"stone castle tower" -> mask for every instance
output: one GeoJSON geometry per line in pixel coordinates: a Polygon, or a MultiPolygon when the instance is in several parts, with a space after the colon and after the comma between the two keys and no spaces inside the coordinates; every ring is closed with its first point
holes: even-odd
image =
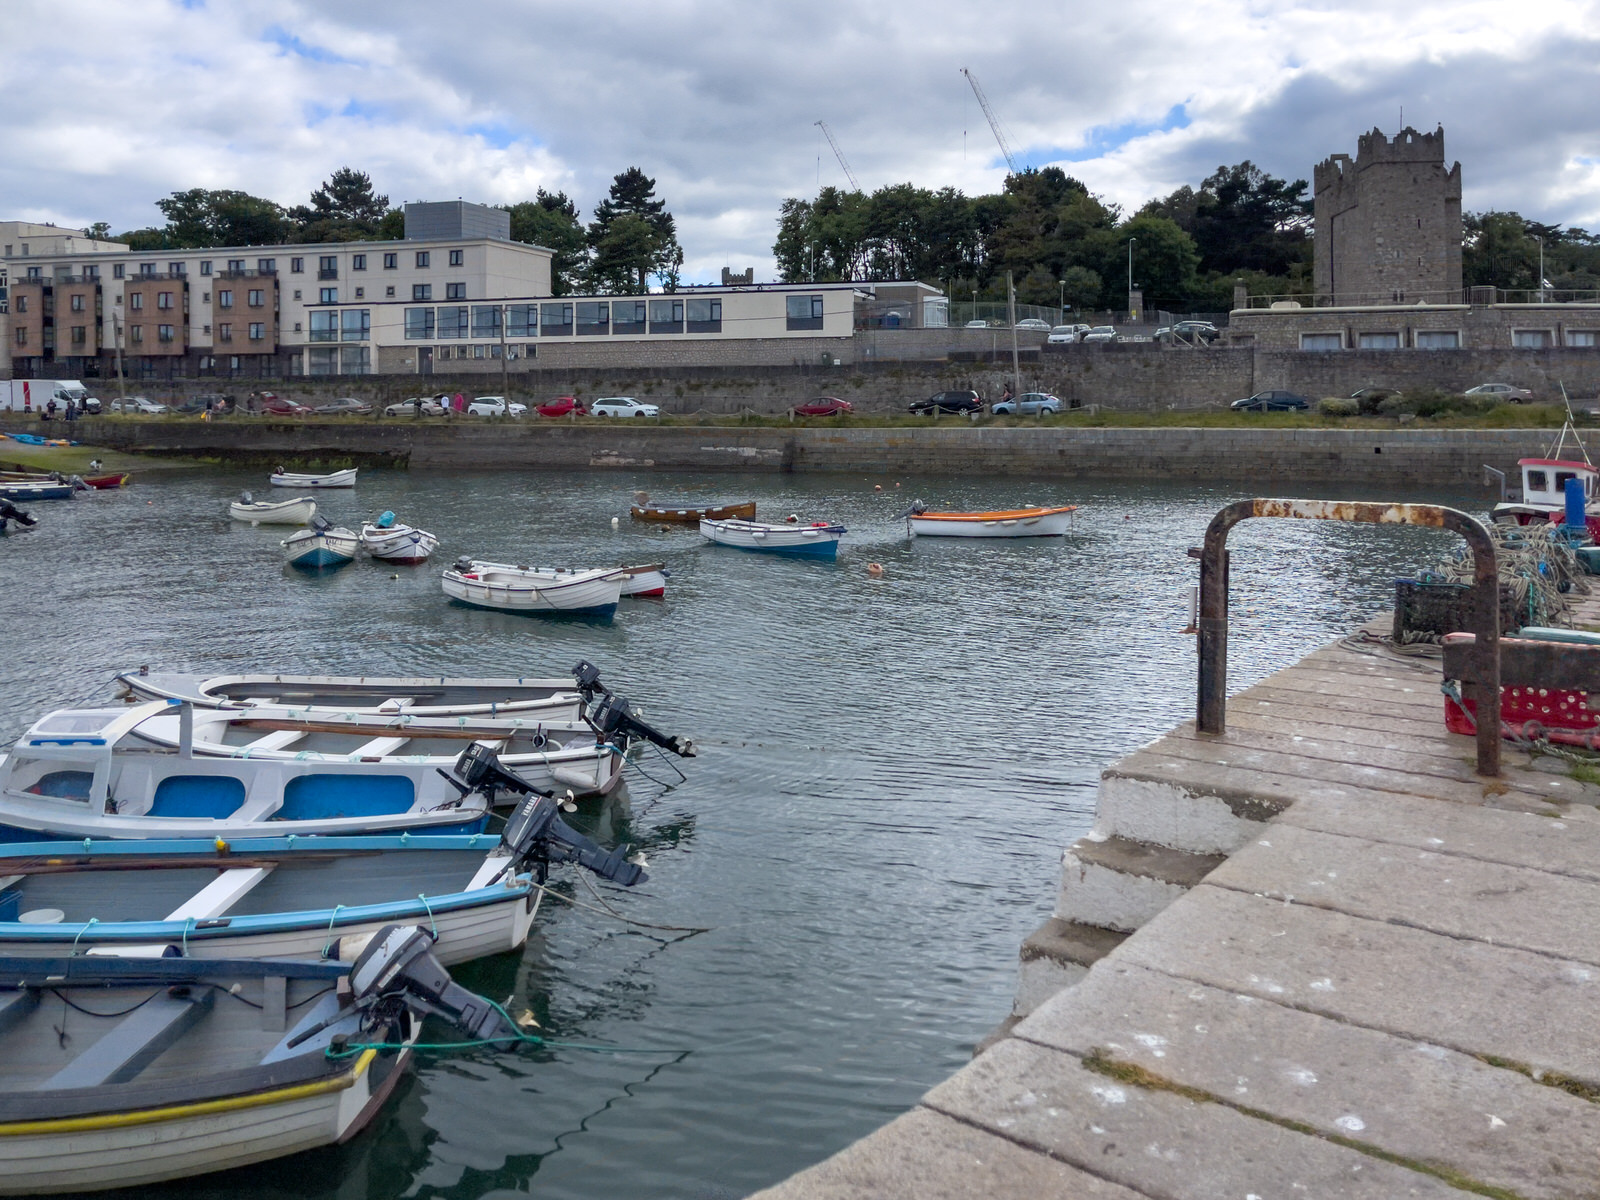
{"type": "Polygon", "coordinates": [[[1318,303],[1346,304],[1448,301],[1462,289],[1462,240],[1461,179],[1459,161],[1446,170],[1442,126],[1433,133],[1419,133],[1408,126],[1391,141],[1376,128],[1359,137],[1356,158],[1336,153],[1314,168],[1314,286],[1318,303]]]}

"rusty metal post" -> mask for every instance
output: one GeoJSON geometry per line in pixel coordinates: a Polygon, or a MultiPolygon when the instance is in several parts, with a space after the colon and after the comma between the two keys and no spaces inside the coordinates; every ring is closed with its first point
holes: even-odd
{"type": "Polygon", "coordinates": [[[1197,730],[1221,735],[1226,729],[1228,558],[1225,542],[1233,526],[1253,517],[1320,519],[1377,524],[1411,524],[1452,530],[1465,538],[1474,557],[1474,684],[1470,684],[1477,711],[1477,774],[1489,776],[1499,775],[1501,730],[1498,573],[1494,543],[1483,524],[1464,512],[1443,506],[1260,498],[1236,502],[1218,512],[1208,527],[1201,553],[1200,607],[1198,629],[1197,730]]]}

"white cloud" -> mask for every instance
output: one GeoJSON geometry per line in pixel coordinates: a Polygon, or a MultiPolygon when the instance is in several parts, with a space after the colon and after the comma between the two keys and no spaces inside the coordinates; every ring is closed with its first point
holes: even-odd
{"type": "Polygon", "coordinates": [[[900,182],[993,191],[1004,177],[998,151],[959,68],[968,66],[981,81],[1021,158],[1038,165],[1054,161],[1127,209],[1244,157],[1285,178],[1309,178],[1313,164],[1374,126],[1445,124],[1451,156],[1462,158],[1468,208],[1507,207],[1550,222],[1600,225],[1600,136],[1591,115],[1600,105],[1600,6],[1593,0],[1547,0],[1537,5],[1427,0],[1412,4],[1202,0],[1080,8],[1038,6],[1025,24],[968,3],[752,5],[713,0],[598,6],[482,0],[443,20],[436,5],[415,0],[231,0],[190,7],[168,0],[12,0],[0,10],[0,80],[11,97],[31,96],[0,132],[0,188],[10,216],[130,227],[159,222],[153,200],[186,186],[234,187],[294,204],[343,164],[368,171],[392,200],[458,197],[496,203],[528,198],[540,186],[569,193],[587,213],[620,169],[641,166],[677,216],[691,278],[712,278],[725,263],[767,272],[779,201],[843,178],[814,121],[827,119],[864,187],[900,182]]]}

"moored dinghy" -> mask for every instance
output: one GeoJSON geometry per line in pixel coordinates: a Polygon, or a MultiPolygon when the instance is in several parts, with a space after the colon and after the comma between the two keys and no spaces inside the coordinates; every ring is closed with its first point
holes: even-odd
{"type": "Polygon", "coordinates": [[[356,485],[357,468],[351,468],[324,474],[286,472],[280,465],[270,477],[272,486],[304,488],[352,488],[356,485]]]}
{"type": "Polygon", "coordinates": [[[630,510],[632,519],[675,524],[695,525],[704,520],[753,519],[756,512],[756,501],[717,505],[688,505],[680,507],[660,506],[651,506],[646,503],[635,504],[630,510]]]}
{"type": "Polygon", "coordinates": [[[1029,507],[1014,510],[929,512],[920,500],[905,514],[909,535],[979,538],[1009,538],[1063,536],[1070,528],[1077,506],[1029,507]]]}
{"type": "Polygon", "coordinates": [[[609,619],[615,612],[627,571],[617,568],[564,573],[463,558],[443,573],[443,591],[453,600],[469,606],[536,615],[583,615],[609,619]]]}
{"type": "Polygon", "coordinates": [[[438,546],[438,538],[430,532],[397,522],[393,511],[384,511],[376,521],[363,524],[360,533],[361,544],[373,558],[401,564],[418,564],[424,562],[438,546]]]}
{"type": "Polygon", "coordinates": [[[718,520],[704,519],[699,526],[702,536],[717,544],[747,550],[796,556],[835,558],[840,538],[848,531],[841,525],[821,521],[808,525],[795,523],[767,524],[744,520],[718,520]]]}
{"type": "Polygon", "coordinates": [[[307,525],[316,514],[316,502],[307,496],[281,501],[256,501],[251,492],[245,491],[228,507],[231,519],[248,522],[253,525],[268,524],[307,525]]]}
{"type": "Polygon", "coordinates": [[[319,569],[343,566],[354,560],[360,543],[357,533],[345,528],[334,526],[321,517],[312,517],[312,527],[295,533],[281,543],[286,552],[289,565],[305,569],[319,569]]]}

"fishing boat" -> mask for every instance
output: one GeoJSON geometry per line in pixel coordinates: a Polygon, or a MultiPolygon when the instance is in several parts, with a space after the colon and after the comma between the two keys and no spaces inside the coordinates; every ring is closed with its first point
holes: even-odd
{"type": "Polygon", "coordinates": [[[1569,480],[1580,480],[1583,494],[1585,524],[1592,539],[1600,542],[1600,476],[1575,427],[1571,406],[1563,384],[1562,393],[1566,408],[1566,420],[1546,455],[1541,458],[1525,458],[1518,461],[1522,485],[1520,499],[1504,499],[1491,510],[1492,519],[1499,523],[1523,525],[1566,522],[1566,488],[1569,480]],[[1565,445],[1570,436],[1574,449],[1569,453],[1565,445]]]}
{"type": "Polygon", "coordinates": [[[384,511],[375,522],[362,524],[360,535],[361,544],[373,558],[400,564],[418,564],[424,562],[438,546],[438,539],[432,533],[397,522],[393,511],[384,511]]]}
{"type": "Polygon", "coordinates": [[[76,483],[69,481],[40,480],[24,482],[8,482],[0,483],[0,500],[8,500],[15,503],[20,502],[51,500],[71,500],[80,488],[76,483]]]}
{"type": "Polygon", "coordinates": [[[348,1140],[375,1116],[404,1075],[425,1015],[441,1016],[467,1038],[513,1046],[524,1040],[499,1007],[449,981],[421,928],[395,925],[380,932],[354,962],[73,956],[0,959],[0,1194],[80,1193],[164,1182],[252,1164],[348,1140]]]}
{"type": "Polygon", "coordinates": [[[193,710],[185,730],[182,705],[163,699],[131,708],[62,710],[39,718],[0,760],[0,839],[13,840],[58,836],[122,839],[358,834],[395,831],[471,833],[483,829],[489,808],[482,796],[463,796],[438,773],[439,762],[430,756],[414,761],[377,751],[401,748],[391,738],[370,738],[362,755],[276,755],[308,741],[318,722],[273,722],[286,728],[252,730],[256,740],[240,745],[233,737],[242,730],[227,728],[213,754],[196,753],[193,724],[210,733],[206,715],[239,715],[233,710],[193,710]],[[172,723],[158,720],[169,714],[178,725],[174,744],[172,723]]]}
{"type": "Polygon", "coordinates": [[[824,522],[809,524],[767,524],[744,520],[723,520],[703,519],[699,525],[701,535],[717,544],[746,550],[805,557],[835,558],[840,538],[848,531],[841,525],[824,522]]]}
{"type": "Polygon", "coordinates": [[[527,614],[587,616],[609,619],[614,615],[627,571],[617,568],[570,572],[542,571],[527,567],[462,558],[443,573],[442,589],[453,601],[472,607],[527,614]]]}
{"type": "Polygon", "coordinates": [[[964,512],[931,512],[918,500],[905,515],[910,536],[932,536],[978,538],[1010,538],[1063,536],[1070,528],[1077,506],[1032,507],[1010,510],[964,512]]]}
{"type": "Polygon", "coordinates": [[[99,490],[114,490],[127,486],[131,481],[131,472],[116,473],[84,477],[83,481],[90,489],[99,490]]]}
{"type": "Polygon", "coordinates": [[[500,716],[542,714],[546,720],[576,720],[587,699],[573,675],[551,678],[330,676],[287,674],[230,674],[210,676],[175,673],[151,673],[146,667],[119,673],[114,680],[130,698],[180,700],[197,706],[242,709],[264,706],[288,706],[310,715],[321,713],[435,716],[500,716]]]}
{"type": "Polygon", "coordinates": [[[695,525],[704,520],[754,519],[757,503],[753,501],[719,505],[686,505],[681,507],[651,506],[644,502],[632,506],[630,512],[633,519],[645,521],[674,524],[695,525]]]}
{"type": "Polygon", "coordinates": [[[246,521],[253,525],[268,524],[303,525],[308,524],[316,514],[316,503],[309,496],[275,502],[269,501],[255,501],[252,492],[244,491],[229,507],[229,515],[233,520],[246,521]]]}
{"type": "Polygon", "coordinates": [[[312,527],[295,533],[280,544],[285,548],[288,565],[304,569],[319,569],[343,566],[354,560],[360,543],[359,535],[349,529],[332,525],[319,515],[312,518],[312,527]]]}
{"type": "Polygon", "coordinates": [[[272,486],[302,488],[352,488],[356,485],[357,468],[350,468],[323,474],[298,473],[288,472],[280,467],[269,477],[272,486]]]}

